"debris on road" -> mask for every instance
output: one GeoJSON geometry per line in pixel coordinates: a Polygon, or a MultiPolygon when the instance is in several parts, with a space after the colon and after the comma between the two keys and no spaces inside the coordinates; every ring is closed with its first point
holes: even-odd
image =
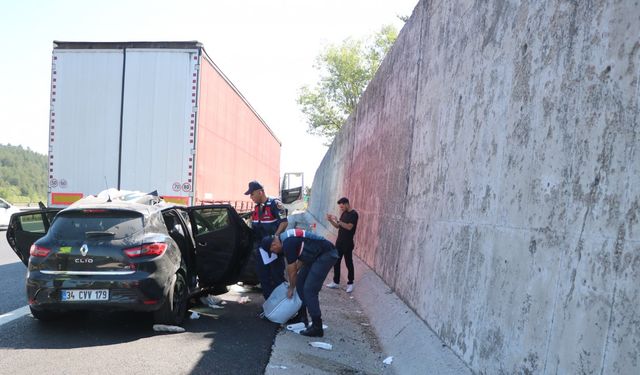
{"type": "Polygon", "coordinates": [[[200,302],[204,305],[213,308],[215,308],[220,309],[225,307],[221,306],[224,302],[221,298],[211,295],[209,295],[205,297],[200,297],[200,302]]]}
{"type": "Polygon", "coordinates": [[[363,326],[367,326],[367,327],[371,325],[368,323],[359,323],[363,326]]]}
{"type": "Polygon", "coordinates": [[[332,350],[332,345],[328,343],[322,342],[310,342],[309,344],[313,347],[320,348],[326,350],[332,350]]]}
{"type": "Polygon", "coordinates": [[[386,358],[383,361],[383,363],[389,365],[391,364],[393,360],[393,356],[390,356],[386,358]]]}
{"type": "MultiPolygon", "coordinates": [[[[291,324],[286,326],[286,329],[293,332],[297,334],[301,334],[299,333],[307,327],[303,324],[305,323],[300,322],[300,323],[291,324]]],[[[327,325],[323,324],[323,330],[325,330],[329,327],[327,325]]]]}
{"type": "Polygon", "coordinates": [[[306,328],[304,323],[300,322],[299,323],[291,324],[286,326],[286,329],[294,332],[299,333],[300,330],[302,330],[306,328]],[[297,330],[298,332],[296,332],[297,330]]]}
{"type": "Polygon", "coordinates": [[[200,318],[200,315],[196,312],[192,312],[190,316],[190,319],[195,320],[200,318]]]}
{"type": "Polygon", "coordinates": [[[197,306],[199,307],[194,307],[188,310],[188,311],[192,313],[197,313],[195,314],[211,317],[217,319],[220,315],[216,314],[214,308],[207,306],[197,306]]]}
{"type": "Polygon", "coordinates": [[[238,293],[244,293],[251,292],[251,289],[240,285],[234,284],[229,287],[229,291],[235,292],[238,293]]]}
{"type": "Polygon", "coordinates": [[[153,330],[157,332],[164,332],[179,333],[186,332],[184,328],[179,326],[175,326],[159,324],[155,324],[154,326],[153,324],[153,330]]]}
{"type": "Polygon", "coordinates": [[[248,296],[244,296],[242,297],[238,300],[239,305],[240,304],[246,304],[252,301],[251,300],[248,296]]]}

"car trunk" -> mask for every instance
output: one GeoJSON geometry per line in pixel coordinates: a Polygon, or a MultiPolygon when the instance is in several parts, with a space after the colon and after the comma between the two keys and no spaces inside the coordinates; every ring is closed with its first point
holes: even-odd
{"type": "Polygon", "coordinates": [[[134,211],[118,210],[79,210],[61,213],[53,223],[48,236],[36,245],[48,249],[51,253],[43,262],[38,264],[37,269],[42,270],[71,272],[97,272],[131,270],[136,270],[129,257],[124,253],[124,249],[138,247],[144,235],[143,228],[143,215],[134,211]]]}

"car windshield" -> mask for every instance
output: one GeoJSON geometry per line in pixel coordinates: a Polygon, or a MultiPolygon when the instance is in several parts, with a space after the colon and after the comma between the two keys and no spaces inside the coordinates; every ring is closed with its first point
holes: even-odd
{"type": "Polygon", "coordinates": [[[56,239],[63,240],[83,240],[88,238],[101,239],[121,239],[143,230],[143,215],[137,212],[132,211],[114,210],[76,210],[78,211],[61,212],[56,218],[52,224],[50,232],[56,239]]]}

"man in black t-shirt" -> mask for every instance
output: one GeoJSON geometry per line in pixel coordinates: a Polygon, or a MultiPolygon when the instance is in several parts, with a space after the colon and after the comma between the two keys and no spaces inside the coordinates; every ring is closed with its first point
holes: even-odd
{"type": "Polygon", "coordinates": [[[337,202],[341,212],[340,220],[335,215],[327,214],[326,216],[328,221],[336,228],[338,228],[338,234],[335,245],[338,252],[339,258],[334,267],[334,272],[333,281],[325,286],[331,288],[339,288],[340,278],[341,259],[344,257],[346,266],[348,271],[348,280],[346,292],[351,293],[354,287],[354,271],[353,260],[354,236],[356,232],[358,220],[358,214],[355,210],[351,208],[349,201],[346,197],[342,197],[337,202]]]}

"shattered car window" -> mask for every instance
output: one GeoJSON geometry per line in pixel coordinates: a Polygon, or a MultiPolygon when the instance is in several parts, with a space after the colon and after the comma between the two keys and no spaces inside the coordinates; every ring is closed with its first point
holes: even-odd
{"type": "Polygon", "coordinates": [[[83,210],[60,213],[53,223],[50,231],[57,239],[64,240],[75,240],[93,237],[107,237],[111,239],[122,239],[143,230],[143,216],[139,213],[131,211],[109,210],[83,210]]]}

